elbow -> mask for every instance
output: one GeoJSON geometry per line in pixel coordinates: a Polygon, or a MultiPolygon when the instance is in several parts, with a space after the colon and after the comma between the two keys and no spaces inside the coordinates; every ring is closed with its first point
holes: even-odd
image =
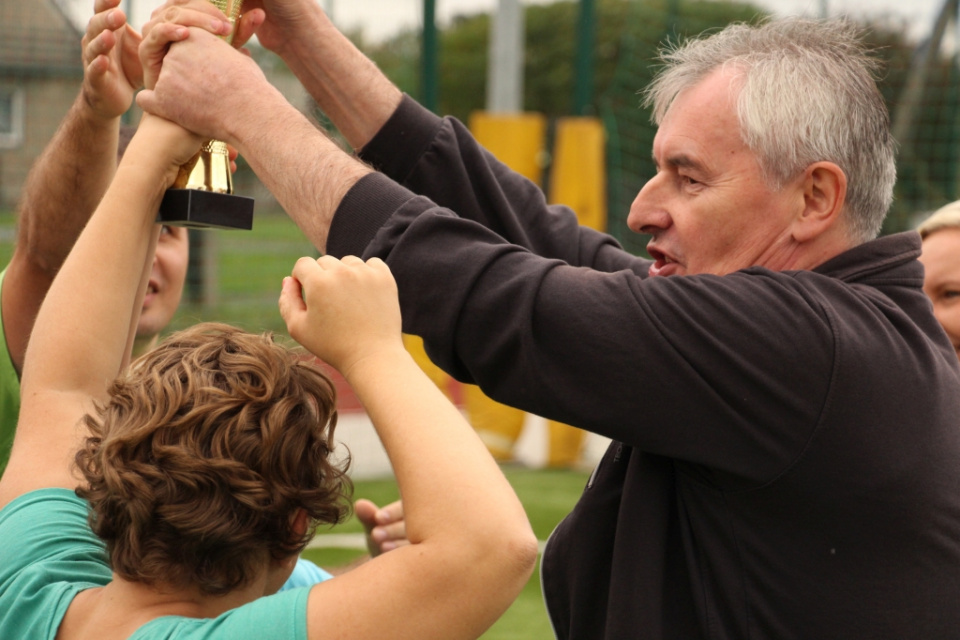
{"type": "Polygon", "coordinates": [[[516,536],[509,544],[509,552],[514,558],[514,564],[518,577],[521,589],[526,583],[534,571],[539,553],[539,545],[537,537],[527,523],[525,534],[516,536]]]}
{"type": "Polygon", "coordinates": [[[21,269],[29,272],[31,278],[48,282],[47,286],[53,281],[62,266],[70,247],[66,247],[62,252],[48,249],[31,239],[36,235],[22,229],[10,264],[19,264],[21,269]]]}
{"type": "Polygon", "coordinates": [[[535,568],[539,552],[538,541],[525,517],[523,522],[509,528],[502,528],[495,534],[488,537],[489,546],[483,554],[483,562],[489,562],[493,557],[499,567],[500,579],[499,583],[505,592],[512,592],[511,601],[527,583],[535,568]]]}

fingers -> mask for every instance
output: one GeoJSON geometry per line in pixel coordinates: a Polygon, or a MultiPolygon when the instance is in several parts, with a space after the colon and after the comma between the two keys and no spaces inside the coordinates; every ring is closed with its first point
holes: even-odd
{"type": "Polygon", "coordinates": [[[152,30],[164,24],[172,24],[203,29],[219,36],[225,36],[231,33],[232,27],[230,22],[224,14],[212,3],[206,0],[170,0],[155,10],[143,29],[144,37],[152,30]]]}
{"type": "MultiPolygon", "coordinates": [[[[95,6],[95,12],[88,22],[82,41],[85,54],[91,44],[105,33],[112,33],[126,24],[126,15],[121,9],[117,8],[120,0],[106,0],[102,2],[97,2],[95,6]]],[[[95,55],[104,53],[102,48],[92,51],[95,55]]]]}
{"type": "Polygon", "coordinates": [[[94,12],[99,13],[118,6],[122,0],[95,0],[94,5],[94,12]]]}
{"type": "Polygon", "coordinates": [[[85,68],[82,92],[87,104],[97,116],[110,119],[118,117],[129,108],[135,91],[142,84],[142,74],[136,52],[141,36],[128,25],[126,14],[118,8],[119,0],[96,0],[95,13],[89,20],[82,41],[82,58],[85,68]]]}
{"type": "Polygon", "coordinates": [[[405,524],[403,513],[402,501],[397,501],[379,509],[372,501],[361,499],[355,502],[355,513],[363,525],[368,539],[368,548],[372,557],[410,543],[406,537],[405,524]]]}
{"type": "Polygon", "coordinates": [[[375,503],[366,499],[358,499],[354,505],[354,513],[363,526],[365,531],[368,535],[376,525],[376,516],[378,509],[375,503]]]}
{"type": "Polygon", "coordinates": [[[149,22],[144,26],[142,43],[140,44],[139,55],[143,70],[143,80],[146,88],[151,89],[155,86],[166,52],[171,44],[187,39],[190,28],[202,29],[218,36],[226,36],[231,32],[232,26],[224,14],[213,4],[205,0],[171,0],[154,11],[149,22]]]}
{"type": "Polygon", "coordinates": [[[288,325],[292,337],[315,355],[347,376],[353,364],[371,357],[376,357],[402,349],[400,312],[395,283],[386,265],[379,261],[372,261],[369,265],[356,256],[349,256],[339,260],[331,256],[324,256],[314,260],[302,257],[295,265],[291,275],[301,284],[306,307],[302,315],[293,314],[288,325]]]}
{"type": "Polygon", "coordinates": [[[185,26],[173,23],[162,23],[153,26],[145,35],[139,49],[139,55],[143,71],[143,81],[146,89],[154,89],[161,70],[163,60],[170,44],[187,39],[190,30],[185,26]]]}
{"type": "Polygon", "coordinates": [[[238,169],[237,162],[238,156],[239,158],[239,153],[237,149],[231,145],[227,145],[228,153],[228,157],[230,165],[230,170],[232,174],[236,173],[238,169]]]}
{"type": "Polygon", "coordinates": [[[231,44],[238,48],[242,47],[249,41],[266,19],[266,13],[261,9],[253,9],[242,14],[235,25],[233,38],[231,44]]]}
{"type": "Polygon", "coordinates": [[[88,64],[99,56],[104,56],[110,53],[117,42],[116,30],[125,25],[126,18],[122,11],[114,10],[106,13],[94,15],[88,23],[87,30],[82,40],[83,58],[88,64]]]}
{"type": "Polygon", "coordinates": [[[318,269],[323,268],[319,265],[327,263],[324,260],[329,256],[325,256],[319,259],[314,259],[306,257],[301,257],[295,264],[291,274],[293,277],[302,283],[314,275],[318,269]]]}
{"type": "Polygon", "coordinates": [[[281,316],[286,324],[291,335],[295,339],[294,332],[300,333],[295,329],[298,319],[306,310],[306,305],[302,296],[302,288],[300,282],[292,277],[285,277],[282,282],[282,287],[278,304],[281,316]]]}
{"type": "Polygon", "coordinates": [[[377,512],[377,522],[380,524],[386,524],[398,522],[402,522],[404,518],[403,504],[401,499],[396,501],[385,506],[377,512]]]}

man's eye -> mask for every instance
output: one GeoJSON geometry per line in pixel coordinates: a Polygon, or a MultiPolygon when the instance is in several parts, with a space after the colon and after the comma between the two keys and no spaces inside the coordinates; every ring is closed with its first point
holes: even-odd
{"type": "Polygon", "coordinates": [[[168,235],[172,234],[172,228],[168,225],[162,225],[161,227],[160,234],[161,236],[168,235]]]}

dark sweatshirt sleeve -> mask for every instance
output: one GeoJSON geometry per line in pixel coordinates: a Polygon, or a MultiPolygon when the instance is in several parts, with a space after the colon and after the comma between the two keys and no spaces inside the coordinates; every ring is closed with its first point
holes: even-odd
{"type": "Polygon", "coordinates": [[[712,469],[748,484],[769,480],[795,460],[815,428],[828,389],[834,344],[831,331],[816,300],[788,274],[765,272],[718,277],[642,278],[629,269],[611,272],[572,266],[563,260],[543,257],[507,240],[476,221],[465,219],[377,173],[360,180],[340,206],[328,246],[332,254],[355,253],[368,240],[363,257],[381,256],[389,265],[398,283],[405,332],[422,336],[433,361],[461,381],[477,383],[494,399],[542,416],[569,423],[655,453],[712,469]]]}
{"type": "Polygon", "coordinates": [[[386,124],[361,152],[361,158],[378,170],[414,193],[425,196],[438,205],[451,210],[462,218],[478,222],[509,242],[523,247],[540,256],[559,259],[574,266],[587,266],[604,271],[615,271],[628,268],[645,277],[650,262],[625,253],[611,236],[580,225],[575,212],[563,205],[548,205],[539,186],[512,170],[479,145],[467,128],[455,118],[440,118],[405,95],[403,100],[386,124]]]}

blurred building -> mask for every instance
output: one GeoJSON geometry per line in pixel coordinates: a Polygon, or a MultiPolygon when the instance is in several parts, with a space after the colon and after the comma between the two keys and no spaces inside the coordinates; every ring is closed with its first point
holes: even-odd
{"type": "Polygon", "coordinates": [[[30,166],[50,139],[76,95],[82,73],[81,51],[80,44],[82,33],[71,21],[56,0],[0,0],[0,208],[9,209],[14,207],[30,166]]]}

